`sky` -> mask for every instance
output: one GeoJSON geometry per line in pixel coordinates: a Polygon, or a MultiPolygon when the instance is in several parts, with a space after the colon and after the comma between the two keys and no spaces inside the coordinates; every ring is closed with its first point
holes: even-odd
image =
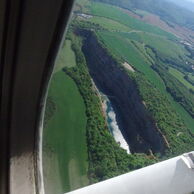
{"type": "MultiPolygon", "coordinates": [[[[194,0],[177,0],[177,2],[182,2],[180,1],[185,2],[190,2],[194,3],[194,0]]],[[[173,0],[174,1],[172,2],[176,2],[176,0],[173,0]]],[[[169,0],[171,1],[173,1],[171,0],[169,0]]]]}
{"type": "MultiPolygon", "coordinates": [[[[194,4],[194,0],[167,0],[167,1],[170,1],[175,3],[177,2],[177,4],[181,5],[180,4],[184,4],[188,2],[188,3],[191,3],[194,4]]],[[[166,1],[166,0],[165,0],[166,1]]]]}
{"type": "Polygon", "coordinates": [[[194,11],[194,0],[167,0],[173,2],[173,3],[177,3],[177,5],[181,6],[188,9],[188,10],[193,11],[194,11]]]}

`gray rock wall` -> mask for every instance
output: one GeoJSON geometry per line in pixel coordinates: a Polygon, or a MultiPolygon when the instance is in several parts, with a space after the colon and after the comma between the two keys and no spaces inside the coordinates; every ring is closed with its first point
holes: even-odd
{"type": "Polygon", "coordinates": [[[142,152],[147,153],[151,151],[155,153],[156,152],[162,153],[165,148],[165,144],[161,134],[159,132],[154,121],[149,114],[138,93],[136,85],[132,79],[120,68],[117,63],[112,57],[108,55],[107,51],[100,45],[96,38],[92,33],[88,31],[80,32],[85,38],[82,50],[85,56],[89,70],[90,74],[98,88],[105,94],[108,96],[115,110],[118,122],[124,136],[129,145],[132,152],[142,152]]]}

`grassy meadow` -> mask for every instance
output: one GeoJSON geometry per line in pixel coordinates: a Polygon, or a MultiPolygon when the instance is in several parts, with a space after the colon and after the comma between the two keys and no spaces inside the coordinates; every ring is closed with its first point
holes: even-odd
{"type": "MultiPolygon", "coordinates": [[[[56,108],[53,112],[44,129],[43,151],[44,155],[43,161],[46,193],[50,194],[57,193],[63,193],[89,184],[88,173],[88,155],[86,131],[87,118],[86,111],[87,106],[85,106],[84,101],[94,97],[88,89],[88,81],[80,86],[82,93],[87,87],[88,91],[83,98],[78,89],[78,83],[83,75],[82,83],[86,78],[90,80],[84,73],[87,69],[86,67],[82,68],[79,73],[79,68],[76,64],[76,55],[72,48],[73,41],[69,40],[65,40],[57,59],[55,68],[48,95],[56,108]],[[65,66],[70,72],[74,76],[75,80],[71,78],[62,70],[65,66]],[[77,79],[77,83],[74,82],[77,79]]],[[[188,128],[194,132],[194,120],[184,108],[179,103],[175,101],[167,90],[164,82],[156,71],[152,67],[156,60],[156,56],[153,50],[155,50],[163,57],[171,60],[175,60],[179,62],[188,60],[188,53],[180,43],[177,37],[172,34],[152,25],[147,24],[130,16],[122,9],[111,5],[84,0],[80,0],[80,4],[76,4],[76,10],[93,15],[93,17],[86,19],[81,19],[101,27],[96,32],[98,38],[111,52],[123,62],[129,63],[135,70],[144,74],[147,80],[168,98],[172,106],[181,117],[188,128]],[[145,47],[149,44],[150,48],[145,47]]],[[[170,67],[167,71],[189,89],[194,89],[193,85],[184,79],[184,74],[174,68],[170,67]]],[[[137,14],[142,15],[147,14],[147,12],[136,10],[137,14]]],[[[103,146],[107,143],[103,141],[101,154],[105,150],[103,146]]],[[[100,111],[96,116],[103,119],[100,111]]],[[[94,111],[91,111],[90,117],[93,119],[94,111]]],[[[92,107],[96,104],[94,102],[88,109],[92,107]]],[[[91,122],[91,129],[93,130],[94,126],[91,122]]],[[[95,30],[92,25],[90,29],[95,30]]],[[[96,101],[99,99],[95,96],[96,101]]],[[[189,76],[194,80],[193,76],[189,76]]],[[[98,149],[96,145],[94,149],[98,149]]],[[[96,123],[99,120],[95,119],[96,123]]]]}
{"type": "Polygon", "coordinates": [[[162,57],[166,57],[175,59],[180,60],[180,58],[185,59],[186,59],[186,56],[188,53],[185,48],[181,45],[174,41],[168,40],[167,38],[151,34],[152,33],[140,32],[134,32],[130,33],[117,33],[119,34],[123,37],[128,38],[128,39],[137,41],[145,45],[149,45],[153,48],[159,52],[162,57]]]}
{"type": "Polygon", "coordinates": [[[60,70],[64,67],[66,66],[67,67],[72,67],[76,66],[76,61],[75,54],[71,47],[71,40],[67,40],[69,39],[65,40],[57,57],[56,64],[54,71],[55,72],[59,71],[60,70]]]}
{"type": "MultiPolygon", "coordinates": [[[[75,55],[71,47],[71,41],[67,39],[59,54],[53,76],[51,82],[48,95],[55,105],[56,109],[44,128],[43,146],[44,152],[44,167],[45,185],[46,193],[50,194],[57,193],[63,193],[87,185],[89,182],[87,177],[88,163],[88,158],[86,140],[86,124],[85,105],[76,85],[72,79],[62,71],[62,67],[71,67],[76,65],[75,55]]],[[[46,110],[51,111],[48,106],[46,110]]]]}
{"type": "Polygon", "coordinates": [[[157,27],[143,22],[130,16],[121,9],[117,7],[110,5],[102,3],[92,2],[91,7],[91,11],[92,15],[99,16],[111,19],[116,21],[120,23],[125,25],[134,30],[147,32],[158,35],[163,36],[170,39],[176,40],[178,38],[172,34],[161,29],[157,27]]]}
{"type": "Polygon", "coordinates": [[[106,30],[113,31],[120,31],[127,32],[131,31],[131,27],[130,29],[129,27],[114,20],[103,17],[96,16],[92,16],[94,17],[88,19],[88,21],[93,22],[91,23],[97,24],[106,29],[106,30]]]}
{"type": "Polygon", "coordinates": [[[144,74],[148,80],[164,94],[166,95],[175,109],[180,115],[184,121],[186,126],[192,131],[194,132],[194,127],[193,129],[194,124],[194,120],[189,114],[179,103],[175,102],[173,98],[167,93],[165,85],[160,77],[150,66],[148,62],[146,62],[145,58],[143,58],[137,48],[135,48],[132,44],[121,37],[113,35],[107,32],[99,32],[100,39],[102,39],[103,43],[117,56],[128,62],[130,64],[136,69],[144,74]]]}
{"type": "Polygon", "coordinates": [[[123,61],[123,62],[126,61],[130,64],[136,69],[141,72],[144,73],[148,80],[149,80],[157,87],[161,89],[164,89],[165,86],[156,72],[150,68],[150,65],[146,59],[138,49],[129,41],[119,36],[115,36],[114,34],[110,34],[109,32],[98,32],[100,38],[105,44],[116,56],[120,57],[123,61]]]}
{"type": "MultiPolygon", "coordinates": [[[[136,69],[144,74],[148,80],[164,94],[166,95],[177,112],[181,117],[184,121],[186,125],[190,130],[194,131],[193,127],[194,125],[194,120],[184,108],[178,103],[173,99],[169,93],[167,93],[165,85],[163,81],[160,77],[151,67],[155,59],[155,55],[151,49],[145,47],[145,45],[149,45],[153,50],[154,48],[161,57],[176,61],[177,62],[184,66],[185,61],[191,60],[187,57],[188,53],[184,47],[179,43],[177,38],[173,34],[166,32],[159,28],[145,23],[130,16],[121,9],[117,7],[111,5],[100,3],[93,2],[91,5],[91,13],[95,16],[102,17],[101,23],[98,19],[98,24],[108,30],[102,30],[97,32],[99,38],[103,43],[106,47],[110,49],[112,53],[123,60],[123,62],[126,61],[136,69]],[[103,17],[113,20],[117,22],[130,28],[131,32],[123,29],[122,30],[118,27],[116,31],[111,31],[111,23],[105,20],[103,22],[103,17]]],[[[170,72],[172,74],[187,87],[192,88],[193,86],[188,82],[183,80],[181,75],[171,69],[170,72]]]]}
{"type": "Polygon", "coordinates": [[[170,67],[169,70],[169,71],[175,78],[176,76],[176,80],[177,79],[189,89],[193,89],[194,91],[194,86],[191,84],[186,80],[184,78],[185,75],[181,72],[174,68],[170,67]]]}

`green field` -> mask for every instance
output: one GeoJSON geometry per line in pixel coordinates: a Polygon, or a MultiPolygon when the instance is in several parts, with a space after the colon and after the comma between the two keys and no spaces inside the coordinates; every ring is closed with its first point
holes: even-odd
{"type": "MultiPolygon", "coordinates": [[[[185,61],[191,60],[187,57],[188,53],[183,46],[176,41],[178,39],[171,34],[151,25],[148,25],[136,19],[132,18],[117,7],[100,3],[92,3],[91,10],[92,8],[92,14],[108,18],[114,20],[131,28],[132,30],[129,32],[123,32],[118,28],[117,32],[103,31],[98,31],[97,33],[101,40],[111,51],[115,55],[123,60],[123,62],[126,61],[132,65],[136,69],[144,74],[151,83],[157,87],[162,93],[166,95],[178,113],[180,114],[188,128],[192,129],[193,131],[194,121],[192,118],[182,106],[173,100],[171,96],[166,92],[166,88],[163,81],[160,77],[150,66],[153,62],[155,55],[150,49],[145,50],[145,45],[149,45],[159,53],[160,57],[169,59],[177,62],[184,66],[185,61]]],[[[192,85],[186,81],[187,83],[192,85]]]]}
{"type": "Polygon", "coordinates": [[[89,20],[87,20],[99,25],[108,31],[114,33],[114,35],[118,36],[139,42],[144,45],[142,46],[148,45],[154,49],[158,52],[161,58],[168,59],[183,66],[187,66],[188,62],[193,63],[193,61],[188,57],[189,53],[179,42],[178,38],[172,34],[163,30],[158,27],[148,24],[129,15],[122,9],[108,4],[96,2],[91,2],[91,14],[95,16],[89,20]],[[130,29],[126,29],[127,26],[130,29]]]}
{"type": "Polygon", "coordinates": [[[109,32],[98,32],[99,35],[101,40],[102,40],[115,55],[123,59],[123,62],[126,61],[134,67],[139,71],[143,73],[144,73],[148,80],[149,80],[157,87],[161,89],[161,90],[165,88],[165,87],[161,79],[155,71],[150,68],[150,65],[147,60],[137,48],[131,43],[125,39],[119,36],[117,36],[109,32]]]}
{"type": "Polygon", "coordinates": [[[75,54],[71,47],[71,40],[65,40],[64,44],[61,49],[58,56],[57,57],[55,69],[54,71],[56,72],[60,70],[64,67],[66,66],[67,67],[71,67],[76,66],[76,63],[75,54]]]}
{"type": "Polygon", "coordinates": [[[88,0],[79,0],[75,3],[74,10],[77,11],[78,10],[84,13],[89,13],[90,11],[90,1],[88,0]]]}
{"type": "MultiPolygon", "coordinates": [[[[87,185],[92,182],[102,180],[128,171],[129,166],[126,161],[131,160],[133,164],[138,166],[138,162],[133,161],[134,154],[124,155],[109,133],[104,130],[105,125],[98,97],[91,92],[92,88],[91,79],[89,75],[80,49],[72,49],[72,44],[76,43],[72,37],[76,35],[67,36],[72,40],[65,40],[60,51],[56,61],[57,66],[55,68],[48,95],[52,107],[47,109],[51,114],[44,127],[43,144],[43,164],[45,191],[46,194],[61,194],[87,185]],[[101,175],[95,177],[94,174],[100,172],[106,172],[108,176],[103,175],[103,179],[98,179],[101,175]],[[76,55],[79,60],[78,65],[76,65],[76,55]],[[123,167],[126,167],[124,172],[123,167]],[[64,71],[61,70],[66,67],[64,71]]],[[[176,127],[186,126],[194,132],[194,120],[184,108],[178,103],[173,98],[167,91],[164,82],[157,72],[152,69],[156,62],[157,57],[153,49],[155,49],[162,59],[175,59],[180,62],[189,61],[189,54],[179,42],[177,37],[172,34],[152,25],[147,24],[130,16],[122,9],[111,5],[83,0],[79,0],[75,10],[93,15],[90,19],[80,19],[86,22],[90,30],[95,31],[99,39],[109,51],[123,62],[128,62],[137,72],[141,72],[140,76],[144,79],[143,73],[150,83],[158,89],[163,94],[167,97],[170,103],[168,107],[172,106],[185,122],[181,126],[172,120],[173,125],[176,127]]],[[[184,74],[176,69],[170,67],[168,72],[172,75],[188,88],[194,90],[194,86],[184,79],[184,74]]],[[[140,10],[135,10],[138,15],[145,15],[150,13],[140,10]]],[[[149,160],[143,156],[140,162],[144,166],[143,161],[147,162],[149,160]]],[[[167,121],[173,117],[166,114],[167,121]]],[[[158,99],[156,104],[161,104],[158,99]]],[[[76,45],[81,47],[81,43],[76,45]]],[[[172,139],[177,137],[175,134],[172,139]]],[[[183,121],[178,117],[179,121],[183,121]]]]}
{"type": "Polygon", "coordinates": [[[176,80],[177,79],[189,89],[193,89],[194,91],[194,86],[188,82],[188,81],[184,79],[184,74],[177,70],[177,69],[170,67],[169,66],[169,71],[175,78],[176,76],[176,80]]]}
{"type": "Polygon", "coordinates": [[[149,53],[148,48],[145,47],[145,44],[143,44],[137,41],[133,40],[134,41],[130,41],[137,49],[140,53],[146,60],[149,65],[150,63],[150,65],[155,63],[154,61],[155,57],[153,52],[152,52],[150,49],[151,53],[149,53]]]}
{"type": "Polygon", "coordinates": [[[43,142],[44,154],[43,160],[46,194],[63,193],[68,191],[88,184],[87,172],[88,168],[88,161],[86,138],[86,123],[85,106],[82,98],[78,90],[76,85],[72,79],[63,72],[61,71],[54,74],[50,87],[48,96],[51,97],[56,105],[56,110],[44,129],[44,138],[43,142]]]}
{"type": "Polygon", "coordinates": [[[134,10],[134,12],[138,15],[143,16],[150,15],[150,13],[146,11],[138,9],[134,10]]]}
{"type": "Polygon", "coordinates": [[[128,32],[132,30],[127,26],[120,23],[111,19],[110,19],[103,17],[93,16],[93,17],[87,20],[88,21],[93,22],[91,23],[97,24],[106,29],[110,31],[121,31],[128,32]]]}
{"type": "Polygon", "coordinates": [[[167,93],[167,96],[169,100],[173,106],[174,108],[179,114],[183,120],[185,124],[185,126],[187,126],[190,130],[191,131],[194,133],[194,120],[190,115],[180,104],[175,101],[169,93],[167,93]]]}
{"type": "Polygon", "coordinates": [[[131,40],[135,40],[145,45],[149,45],[150,46],[159,52],[162,57],[167,57],[171,59],[176,59],[180,61],[180,58],[182,59],[181,61],[184,61],[189,60],[188,57],[185,56],[189,54],[184,47],[176,42],[169,40],[164,37],[157,36],[149,33],[141,32],[123,33],[119,32],[121,33],[116,33],[123,37],[127,38],[131,40]]]}
{"type": "Polygon", "coordinates": [[[194,120],[189,114],[179,103],[175,102],[171,96],[166,92],[166,88],[165,85],[160,77],[150,66],[150,65],[145,58],[137,48],[133,46],[133,44],[128,41],[124,38],[113,33],[107,32],[98,32],[98,35],[103,42],[111,51],[114,54],[118,57],[121,58],[126,61],[134,67],[139,71],[143,73],[150,82],[155,86],[165,95],[166,95],[175,109],[177,111],[184,121],[186,126],[191,130],[194,132],[194,127],[193,129],[194,124],[194,120]]]}
{"type": "Polygon", "coordinates": [[[194,82],[194,75],[190,73],[188,76],[191,81],[194,82]]]}
{"type": "Polygon", "coordinates": [[[143,22],[130,16],[119,8],[117,7],[102,3],[92,2],[91,7],[91,12],[93,15],[105,17],[116,21],[127,26],[132,29],[135,30],[147,32],[154,34],[155,34],[166,37],[170,39],[177,40],[176,36],[161,29],[157,27],[143,22]]]}

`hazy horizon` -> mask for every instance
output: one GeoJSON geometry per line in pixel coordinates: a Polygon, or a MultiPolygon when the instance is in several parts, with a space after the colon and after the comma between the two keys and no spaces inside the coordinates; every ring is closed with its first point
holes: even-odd
{"type": "Polygon", "coordinates": [[[188,10],[192,11],[193,13],[194,11],[194,0],[168,0],[166,1],[172,2],[178,5],[179,6],[180,6],[187,9],[188,10]]]}

